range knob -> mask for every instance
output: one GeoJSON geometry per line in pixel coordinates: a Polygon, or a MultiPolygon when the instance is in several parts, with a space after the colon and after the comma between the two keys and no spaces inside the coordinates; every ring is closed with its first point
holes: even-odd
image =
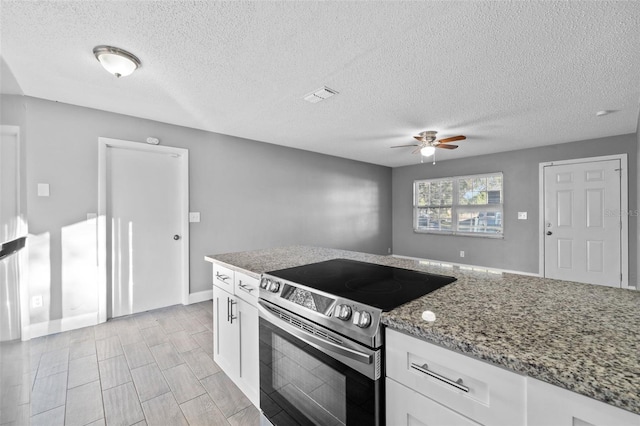
{"type": "Polygon", "coordinates": [[[267,289],[270,283],[270,280],[267,278],[262,278],[260,284],[260,288],[265,289],[267,289]]]}
{"type": "Polygon", "coordinates": [[[271,281],[268,287],[268,291],[275,293],[277,293],[278,292],[280,287],[280,283],[277,281],[271,281]]]}
{"type": "Polygon", "coordinates": [[[350,319],[352,312],[352,310],[350,306],[343,304],[337,306],[337,315],[335,316],[341,320],[346,321],[350,319]]]}
{"type": "Polygon", "coordinates": [[[353,324],[361,328],[366,328],[370,326],[372,318],[370,313],[366,311],[357,311],[354,313],[353,320],[353,324]]]}

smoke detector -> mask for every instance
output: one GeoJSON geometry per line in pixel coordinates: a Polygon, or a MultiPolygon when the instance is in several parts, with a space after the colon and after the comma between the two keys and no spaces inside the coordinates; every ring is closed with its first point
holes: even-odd
{"type": "Polygon", "coordinates": [[[313,92],[308,94],[304,98],[304,100],[313,103],[317,103],[326,99],[338,93],[338,92],[325,86],[313,92]]]}

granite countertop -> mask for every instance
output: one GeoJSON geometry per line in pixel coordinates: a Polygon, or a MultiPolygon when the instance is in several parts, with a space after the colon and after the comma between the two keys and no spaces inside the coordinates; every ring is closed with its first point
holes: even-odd
{"type": "Polygon", "coordinates": [[[468,269],[409,259],[314,247],[295,246],[289,247],[205,256],[206,260],[220,262],[232,268],[248,271],[257,277],[264,272],[337,258],[345,258],[457,277],[454,283],[383,314],[382,322],[387,326],[462,353],[593,398],[635,413],[640,413],[640,291],[626,290],[513,274],[501,273],[480,268],[468,269]],[[430,324],[420,318],[424,309],[436,313],[436,321],[430,324]]]}

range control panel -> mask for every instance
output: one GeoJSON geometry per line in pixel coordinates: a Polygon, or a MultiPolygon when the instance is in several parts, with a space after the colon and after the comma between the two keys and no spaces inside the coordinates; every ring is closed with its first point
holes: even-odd
{"type": "Polygon", "coordinates": [[[373,347],[379,339],[379,331],[381,311],[380,309],[369,306],[297,284],[264,273],[260,282],[260,297],[283,308],[287,309],[321,325],[355,340],[373,347]]]}

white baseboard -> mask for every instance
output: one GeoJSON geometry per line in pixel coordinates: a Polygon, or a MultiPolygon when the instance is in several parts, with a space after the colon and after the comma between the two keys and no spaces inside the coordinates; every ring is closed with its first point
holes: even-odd
{"type": "Polygon", "coordinates": [[[35,338],[61,332],[68,331],[98,324],[98,314],[96,312],[76,316],[32,324],[23,328],[23,335],[22,340],[35,338]]]}
{"type": "Polygon", "coordinates": [[[458,267],[462,269],[487,270],[486,271],[501,273],[506,273],[522,275],[536,277],[540,277],[541,275],[537,273],[524,272],[520,271],[507,270],[498,268],[481,266],[479,265],[473,265],[451,262],[436,260],[427,259],[408,256],[397,255],[393,254],[392,257],[404,259],[414,260],[422,262],[434,263],[432,264],[437,265],[450,265],[458,267]]]}
{"type": "MultiPolygon", "coordinates": [[[[21,339],[25,340],[76,329],[98,324],[98,313],[94,312],[76,316],[43,322],[29,325],[22,328],[22,334],[21,339]]],[[[207,290],[189,294],[188,304],[192,304],[204,301],[211,300],[213,296],[212,290],[207,290]]]]}
{"type": "Polygon", "coordinates": [[[206,291],[202,291],[194,293],[190,293],[189,295],[189,299],[188,304],[192,304],[213,299],[213,294],[212,290],[204,290],[206,291]]]}

